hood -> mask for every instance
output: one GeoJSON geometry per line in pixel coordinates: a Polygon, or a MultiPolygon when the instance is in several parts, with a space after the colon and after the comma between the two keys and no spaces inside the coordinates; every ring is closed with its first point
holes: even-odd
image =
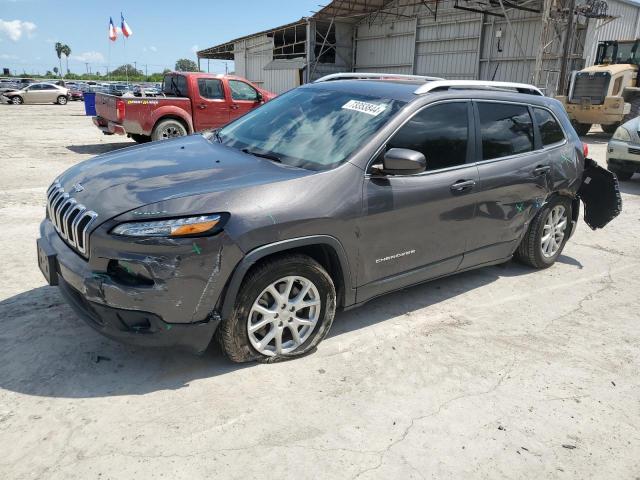
{"type": "Polygon", "coordinates": [[[64,189],[80,203],[97,213],[101,223],[115,216],[146,205],[177,198],[231,190],[302,177],[314,173],[307,170],[295,168],[262,159],[216,143],[212,143],[199,134],[176,139],[135,146],[99,156],[79,164],[69,169],[58,179],[64,189]]]}

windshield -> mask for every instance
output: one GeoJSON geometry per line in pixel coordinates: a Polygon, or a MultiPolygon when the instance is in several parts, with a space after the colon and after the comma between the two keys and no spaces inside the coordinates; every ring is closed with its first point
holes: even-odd
{"type": "Polygon", "coordinates": [[[315,88],[298,88],[276,98],[220,130],[216,136],[221,143],[234,148],[293,166],[316,170],[330,169],[342,163],[373,134],[383,126],[406,102],[345,92],[315,88]]]}
{"type": "Polygon", "coordinates": [[[638,51],[638,41],[634,42],[604,42],[599,45],[596,64],[640,64],[640,52],[638,51]]]}

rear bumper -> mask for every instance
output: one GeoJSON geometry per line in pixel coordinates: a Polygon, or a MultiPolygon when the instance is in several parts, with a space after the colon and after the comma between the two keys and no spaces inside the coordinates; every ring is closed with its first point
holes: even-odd
{"type": "Polygon", "coordinates": [[[170,324],[165,322],[158,316],[148,312],[129,310],[111,307],[88,301],[83,295],[66,282],[63,278],[59,278],[59,286],[61,294],[79,317],[92,328],[101,334],[107,337],[123,343],[147,347],[175,347],[182,348],[195,353],[201,353],[206,349],[220,321],[220,316],[213,315],[204,322],[185,324],[170,324]]]}
{"type": "Polygon", "coordinates": [[[123,135],[127,134],[125,128],[121,125],[98,116],[94,116],[92,119],[94,125],[104,133],[108,135],[116,134],[123,135]]]}

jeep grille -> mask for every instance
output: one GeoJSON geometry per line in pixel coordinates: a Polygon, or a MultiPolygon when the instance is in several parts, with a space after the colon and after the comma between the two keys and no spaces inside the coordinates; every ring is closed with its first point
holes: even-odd
{"type": "Polygon", "coordinates": [[[54,226],[59,236],[70,246],[84,257],[88,257],[88,236],[89,228],[98,216],[94,211],[90,211],[83,205],[79,203],[67,193],[62,187],[59,182],[54,182],[47,191],[47,216],[54,226]]]}

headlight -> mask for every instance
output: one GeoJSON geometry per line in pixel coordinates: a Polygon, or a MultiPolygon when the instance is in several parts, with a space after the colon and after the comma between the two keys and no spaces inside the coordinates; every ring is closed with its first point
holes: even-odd
{"type": "Polygon", "coordinates": [[[117,226],[111,231],[112,234],[133,237],[176,237],[211,234],[218,230],[221,226],[221,215],[206,215],[204,216],[199,216],[171,219],[146,222],[134,222],[124,223],[117,226]]]}
{"type": "Polygon", "coordinates": [[[612,138],[616,140],[626,141],[630,141],[631,140],[630,133],[623,127],[618,127],[614,133],[612,138]]]}

